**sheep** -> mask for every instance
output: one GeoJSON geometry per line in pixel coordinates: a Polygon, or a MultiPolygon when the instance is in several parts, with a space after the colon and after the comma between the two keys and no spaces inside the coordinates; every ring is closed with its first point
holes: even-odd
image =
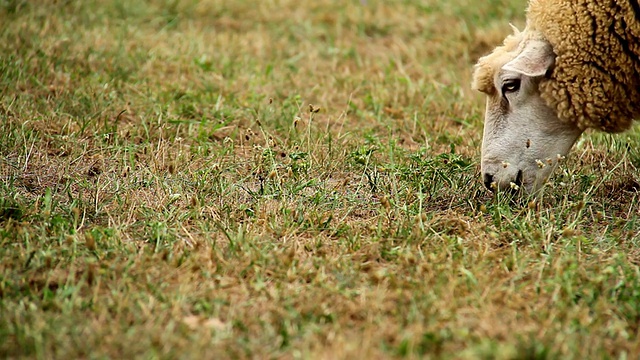
{"type": "Polygon", "coordinates": [[[617,133],[629,129],[634,119],[640,116],[640,6],[637,0],[529,0],[526,26],[523,32],[512,26],[513,32],[491,53],[479,59],[474,72],[472,87],[487,95],[483,140],[481,154],[481,172],[485,186],[493,190],[524,188],[527,193],[539,193],[557,165],[585,130],[591,128],[610,133],[617,133]]]}

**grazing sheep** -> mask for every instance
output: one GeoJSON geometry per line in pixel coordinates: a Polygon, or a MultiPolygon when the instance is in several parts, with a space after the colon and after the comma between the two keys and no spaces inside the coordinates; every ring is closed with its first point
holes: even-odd
{"type": "Polygon", "coordinates": [[[487,95],[481,167],[485,185],[492,189],[516,189],[523,186],[528,192],[535,192],[542,187],[560,159],[564,157],[585,129],[593,128],[612,133],[624,131],[630,127],[633,119],[640,116],[640,6],[637,0],[530,0],[526,28],[521,32],[514,27],[514,33],[505,39],[503,46],[498,47],[490,54],[481,58],[475,68],[473,88],[487,95]]]}

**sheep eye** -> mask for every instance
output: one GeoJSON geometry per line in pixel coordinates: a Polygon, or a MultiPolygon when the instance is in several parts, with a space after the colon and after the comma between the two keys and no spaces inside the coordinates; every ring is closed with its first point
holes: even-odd
{"type": "Polygon", "coordinates": [[[521,83],[520,79],[512,79],[505,81],[505,82],[502,87],[502,92],[504,96],[508,93],[517,92],[520,88],[520,83],[521,83]]]}

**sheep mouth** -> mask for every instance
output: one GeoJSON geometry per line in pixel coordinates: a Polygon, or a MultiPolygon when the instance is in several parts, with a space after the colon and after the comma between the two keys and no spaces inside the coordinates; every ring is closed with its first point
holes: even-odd
{"type": "Polygon", "coordinates": [[[523,171],[519,169],[515,179],[510,188],[509,191],[510,194],[515,195],[520,192],[523,182],[523,171]]]}
{"type": "Polygon", "coordinates": [[[522,185],[523,177],[523,171],[521,170],[519,170],[517,174],[516,178],[514,182],[516,186],[520,187],[522,185]]]}

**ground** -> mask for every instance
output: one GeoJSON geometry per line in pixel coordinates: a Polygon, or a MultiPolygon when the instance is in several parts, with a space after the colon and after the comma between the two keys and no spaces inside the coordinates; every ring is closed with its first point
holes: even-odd
{"type": "Polygon", "coordinates": [[[536,359],[633,358],[640,349],[640,290],[639,129],[613,136],[589,131],[574,148],[538,201],[490,195],[482,186],[478,170],[484,98],[470,89],[473,64],[511,32],[508,24],[524,25],[525,0],[463,0],[235,1],[9,0],[0,2],[0,318],[0,353],[3,358],[389,358],[536,359]]]}

